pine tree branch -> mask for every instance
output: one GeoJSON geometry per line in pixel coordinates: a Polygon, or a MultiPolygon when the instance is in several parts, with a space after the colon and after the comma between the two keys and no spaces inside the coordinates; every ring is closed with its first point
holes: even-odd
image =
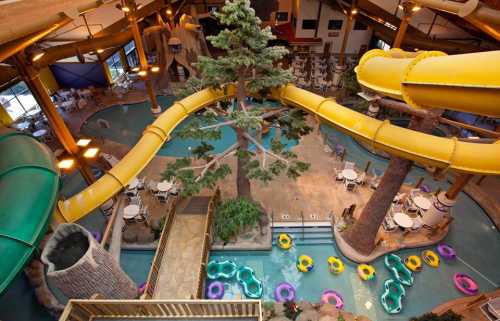
{"type": "Polygon", "coordinates": [[[258,148],[263,152],[289,165],[290,161],[282,157],[267,149],[254,138],[249,134],[245,132],[243,135],[245,137],[249,140],[258,148]]]}
{"type": "MultiPolygon", "coordinates": [[[[231,125],[235,123],[235,121],[227,121],[223,122],[198,128],[199,130],[203,130],[217,128],[224,126],[231,125]]],[[[276,110],[275,110],[265,113],[260,116],[263,120],[274,116],[281,113],[289,110],[289,108],[281,108],[276,110]]]]}

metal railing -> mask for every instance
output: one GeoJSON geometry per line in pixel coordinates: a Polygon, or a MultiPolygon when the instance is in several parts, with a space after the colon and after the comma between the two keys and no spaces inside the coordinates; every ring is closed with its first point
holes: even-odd
{"type": "Polygon", "coordinates": [[[202,253],[200,267],[198,274],[198,280],[196,294],[194,294],[194,299],[202,299],[204,291],[204,285],[206,277],[206,268],[208,261],[211,242],[211,235],[214,215],[215,213],[216,207],[219,202],[221,197],[221,193],[218,187],[214,194],[210,199],[207,210],[207,216],[205,224],[204,235],[202,246],[202,253]]]}
{"type": "Polygon", "coordinates": [[[146,300],[94,300],[70,300],[66,306],[59,320],[60,321],[81,321],[107,319],[132,319],[136,320],[157,319],[205,319],[210,318],[253,319],[257,321],[262,321],[262,309],[260,300],[146,300]]]}
{"type": "Polygon", "coordinates": [[[153,297],[155,290],[159,277],[159,273],[161,266],[167,243],[168,235],[173,224],[176,208],[178,197],[175,197],[172,202],[165,217],[165,221],[158,244],[155,255],[153,259],[146,283],[144,292],[140,299],[150,299],[153,297]]]}

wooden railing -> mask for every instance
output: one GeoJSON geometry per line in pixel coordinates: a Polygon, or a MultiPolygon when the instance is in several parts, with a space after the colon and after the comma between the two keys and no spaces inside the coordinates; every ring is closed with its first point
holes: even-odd
{"type": "Polygon", "coordinates": [[[123,195],[119,195],[116,199],[115,197],[115,203],[113,208],[112,213],[106,227],[101,240],[101,246],[105,247],[108,242],[111,235],[112,229],[115,221],[118,214],[118,211],[121,210],[122,203],[124,199],[123,195]]]}
{"type": "Polygon", "coordinates": [[[217,205],[220,201],[221,195],[220,189],[218,187],[214,194],[211,198],[209,202],[207,210],[207,214],[204,232],[204,237],[202,245],[202,253],[199,272],[198,273],[197,288],[196,293],[192,296],[196,299],[202,299],[204,291],[204,285],[206,277],[206,267],[208,262],[209,254],[211,243],[211,235],[214,216],[217,205]]]}
{"type": "Polygon", "coordinates": [[[158,279],[162,261],[164,256],[167,243],[168,235],[170,231],[174,219],[177,202],[179,196],[176,196],[171,204],[165,217],[165,221],[160,237],[154,258],[153,259],[146,283],[145,289],[141,299],[150,299],[153,297],[158,279]]]}
{"type": "Polygon", "coordinates": [[[92,300],[70,300],[58,321],[81,321],[107,319],[132,319],[136,320],[157,319],[210,319],[221,318],[240,319],[262,321],[262,312],[261,301],[257,300],[233,300],[229,301],[221,300],[92,300]]]}

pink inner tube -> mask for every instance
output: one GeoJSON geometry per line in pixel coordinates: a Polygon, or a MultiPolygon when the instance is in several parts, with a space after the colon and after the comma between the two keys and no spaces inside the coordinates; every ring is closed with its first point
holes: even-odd
{"type": "Polygon", "coordinates": [[[294,301],[296,296],[296,291],[295,289],[290,283],[286,282],[282,282],[276,287],[274,293],[276,302],[283,302],[294,301]]]}
{"type": "Polygon", "coordinates": [[[218,281],[214,281],[209,284],[207,291],[207,297],[210,299],[221,299],[224,295],[224,286],[222,282],[218,281]]]}
{"type": "Polygon", "coordinates": [[[441,256],[446,259],[455,259],[456,257],[456,253],[454,249],[450,246],[444,243],[442,243],[437,246],[437,250],[440,256],[441,256]]]}
{"type": "Polygon", "coordinates": [[[474,280],[473,278],[466,274],[460,273],[455,273],[453,277],[454,283],[457,289],[463,293],[467,295],[474,295],[478,293],[479,289],[478,285],[477,284],[474,280]]]}
{"type": "Polygon", "coordinates": [[[321,297],[321,302],[324,304],[334,304],[337,309],[342,309],[344,305],[344,303],[342,295],[336,291],[327,289],[329,290],[324,291],[321,297]]]}
{"type": "Polygon", "coordinates": [[[140,284],[138,288],[138,292],[139,294],[143,294],[146,288],[146,282],[144,282],[140,284]]]}

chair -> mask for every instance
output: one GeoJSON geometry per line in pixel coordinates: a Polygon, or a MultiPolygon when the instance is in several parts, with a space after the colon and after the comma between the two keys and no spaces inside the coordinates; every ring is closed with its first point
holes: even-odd
{"type": "Polygon", "coordinates": [[[347,191],[353,191],[355,190],[357,185],[356,184],[354,181],[345,180],[344,183],[347,191]]]}
{"type": "Polygon", "coordinates": [[[409,229],[412,231],[418,231],[423,226],[423,222],[421,217],[417,216],[413,221],[413,226],[409,229]]]}
{"type": "Polygon", "coordinates": [[[136,205],[141,206],[142,202],[141,197],[137,195],[138,196],[133,196],[129,197],[129,201],[131,205],[132,204],[136,205]]]}
{"type": "Polygon", "coordinates": [[[360,185],[364,185],[366,180],[366,174],[365,172],[361,172],[363,173],[359,174],[355,181],[356,183],[360,185]]]}
{"type": "Polygon", "coordinates": [[[145,188],[145,183],[146,179],[144,176],[142,179],[138,179],[138,183],[137,188],[139,190],[144,190],[145,188]]]}
{"type": "Polygon", "coordinates": [[[355,163],[351,162],[347,162],[347,160],[344,165],[344,169],[356,170],[355,169],[355,163]]]}
{"type": "Polygon", "coordinates": [[[156,195],[157,199],[162,203],[166,203],[168,199],[168,192],[158,192],[156,195]]]}
{"type": "Polygon", "coordinates": [[[380,182],[380,177],[376,176],[373,176],[370,182],[370,188],[374,189],[375,191],[378,187],[380,182]]]}
{"type": "Polygon", "coordinates": [[[342,171],[335,168],[334,167],[335,175],[335,180],[338,181],[343,181],[344,179],[342,172],[342,171]]]}
{"type": "Polygon", "coordinates": [[[158,182],[154,181],[155,180],[151,180],[147,183],[147,187],[149,191],[153,194],[159,193],[158,192],[158,187],[157,189],[158,182]]]}
{"type": "Polygon", "coordinates": [[[138,190],[136,189],[128,189],[125,191],[125,195],[131,198],[132,197],[136,197],[138,194],[138,190]]]}
{"type": "Polygon", "coordinates": [[[398,192],[396,196],[394,197],[393,202],[393,203],[397,204],[401,204],[403,202],[404,198],[406,195],[406,193],[404,193],[398,192]]]}

